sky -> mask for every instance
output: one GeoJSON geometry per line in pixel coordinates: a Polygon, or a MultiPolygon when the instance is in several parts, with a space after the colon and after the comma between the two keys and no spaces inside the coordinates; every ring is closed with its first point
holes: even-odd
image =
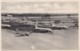
{"type": "Polygon", "coordinates": [[[62,2],[2,2],[1,6],[2,4],[1,10],[2,8],[2,13],[77,13],[78,12],[77,9],[78,11],[78,6],[77,2],[64,2],[66,3],[62,2]]]}

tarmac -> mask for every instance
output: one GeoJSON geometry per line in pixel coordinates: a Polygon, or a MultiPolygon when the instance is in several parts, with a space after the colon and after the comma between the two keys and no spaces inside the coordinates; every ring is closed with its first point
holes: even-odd
{"type": "Polygon", "coordinates": [[[38,33],[34,32],[28,36],[22,36],[18,37],[16,36],[16,32],[14,30],[6,29],[2,29],[2,50],[77,50],[78,48],[78,30],[73,28],[72,29],[64,30],[53,30],[54,33],[53,34],[45,33],[40,33],[36,32],[38,33]]]}

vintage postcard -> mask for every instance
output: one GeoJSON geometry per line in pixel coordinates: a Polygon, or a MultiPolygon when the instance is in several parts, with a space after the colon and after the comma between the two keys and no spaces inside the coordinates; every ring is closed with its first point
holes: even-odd
{"type": "Polygon", "coordinates": [[[66,2],[58,2],[54,1],[54,2],[49,1],[47,2],[48,1],[40,2],[37,1],[33,2],[23,2],[19,1],[15,2],[10,1],[9,3],[8,1],[6,2],[2,1],[1,4],[1,43],[2,41],[1,46],[1,50],[4,51],[8,51],[9,49],[9,51],[13,50],[11,51],[17,50],[15,51],[19,50],[23,50],[21,51],[26,50],[24,51],[29,50],[78,50],[79,48],[79,20],[78,5],[78,1],[66,2]]]}

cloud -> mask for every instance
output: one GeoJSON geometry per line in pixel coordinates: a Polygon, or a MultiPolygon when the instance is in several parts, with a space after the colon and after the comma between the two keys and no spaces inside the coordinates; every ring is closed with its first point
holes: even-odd
{"type": "Polygon", "coordinates": [[[44,12],[53,13],[55,12],[53,11],[57,12],[61,11],[59,12],[64,12],[65,11],[66,12],[68,11],[71,12],[69,11],[73,12],[77,12],[77,7],[78,7],[77,3],[62,3],[64,4],[60,3],[34,3],[20,2],[6,2],[2,3],[2,12],[7,12],[11,13],[9,12],[16,13],[39,13],[37,12],[42,13],[46,13],[44,12]]]}

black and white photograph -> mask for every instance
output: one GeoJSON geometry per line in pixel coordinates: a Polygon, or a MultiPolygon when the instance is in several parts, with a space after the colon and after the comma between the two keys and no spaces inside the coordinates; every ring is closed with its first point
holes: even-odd
{"type": "Polygon", "coordinates": [[[78,22],[78,2],[1,2],[1,27],[2,43],[2,50],[78,50],[79,47],[77,46],[79,45],[78,42],[78,27],[79,29],[78,22]]]}

